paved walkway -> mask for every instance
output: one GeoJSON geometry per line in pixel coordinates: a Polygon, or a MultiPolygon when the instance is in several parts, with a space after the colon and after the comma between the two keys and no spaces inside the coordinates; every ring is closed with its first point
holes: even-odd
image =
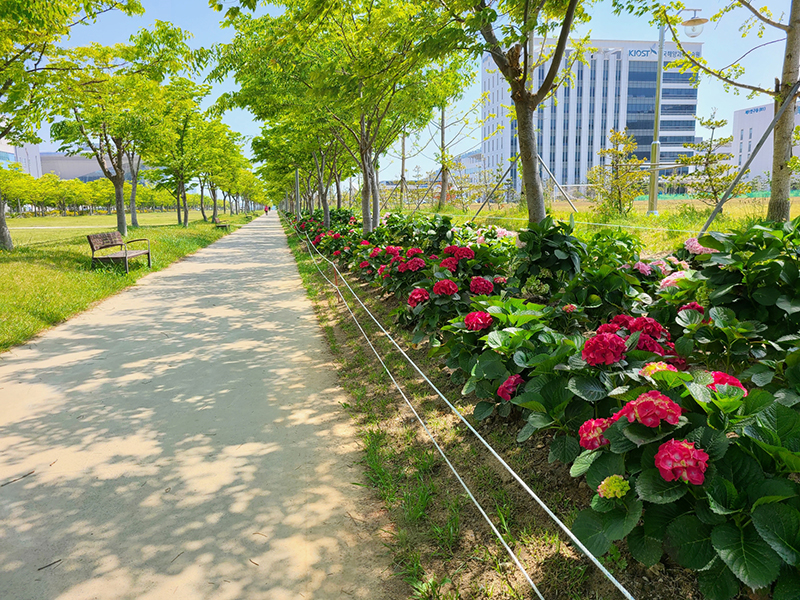
{"type": "Polygon", "coordinates": [[[352,484],[363,480],[351,425],[338,404],[347,400],[337,385],[331,359],[275,214],[259,219],[192,256],[154,275],[28,344],[0,356],[0,596],[3,600],[216,599],[276,600],[362,598],[390,598],[389,558],[377,535],[381,513],[365,489],[352,484]]]}

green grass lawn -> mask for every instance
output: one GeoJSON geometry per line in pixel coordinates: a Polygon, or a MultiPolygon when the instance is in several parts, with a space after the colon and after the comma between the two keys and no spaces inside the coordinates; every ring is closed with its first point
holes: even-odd
{"type": "MultiPolygon", "coordinates": [[[[139,222],[148,224],[128,231],[128,239],[150,238],[153,262],[152,271],[147,268],[146,257],[131,259],[131,272],[126,275],[122,266],[101,266],[91,269],[91,251],[85,235],[113,229],[114,216],[50,217],[9,220],[16,248],[11,252],[0,252],[0,352],[28,340],[43,330],[61,322],[86,309],[93,303],[126,288],[148,273],[162,269],[171,263],[208,245],[225,235],[226,231],[204,222],[191,219],[188,229],[172,223],[177,220],[174,213],[147,213],[139,222]],[[97,229],[68,229],[12,230],[16,225],[52,227],[51,221],[62,227],[97,223],[97,229]],[[111,226],[103,226],[109,221],[113,222],[111,226]]],[[[223,219],[233,225],[246,223],[249,217],[243,215],[227,216],[223,219]]]]}

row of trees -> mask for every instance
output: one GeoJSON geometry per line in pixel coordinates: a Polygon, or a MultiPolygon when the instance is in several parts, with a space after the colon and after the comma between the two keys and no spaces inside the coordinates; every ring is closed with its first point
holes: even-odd
{"type": "MultiPolygon", "coordinates": [[[[219,79],[232,73],[241,89],[225,97],[224,106],[249,108],[265,125],[258,156],[264,162],[276,202],[290,193],[296,169],[316,179],[316,196],[325,207],[328,182],[356,169],[362,176],[362,209],[365,231],[377,222],[380,203],[375,174],[380,156],[390,145],[433,118],[435,108],[443,111],[447,98],[458,94],[467,77],[466,60],[488,54],[509,86],[518,130],[520,178],[531,224],[545,218],[545,194],[536,163],[537,152],[533,113],[570,74],[563,61],[572,27],[590,20],[585,0],[500,0],[372,3],[353,0],[343,2],[288,0],[283,16],[252,18],[239,9],[255,9],[256,0],[240,0],[231,7],[226,3],[228,20],[238,33],[232,43],[216,49],[219,64],[214,75],[219,79]],[[532,81],[530,75],[540,65],[545,65],[545,77],[532,81]],[[547,41],[533,44],[533,37],[547,41]]],[[[789,97],[800,67],[800,0],[791,0],[788,14],[776,20],[767,8],[757,9],[747,0],[735,0],[712,19],[737,19],[744,32],[762,33],[766,27],[786,33],[786,58],[775,89],[751,83],[738,63],[719,70],[688,53],[680,64],[687,69],[720,79],[731,87],[766,93],[791,104],[776,128],[772,194],[768,215],[773,220],[786,220],[789,214],[789,165],[795,99],[789,97]]],[[[641,0],[611,0],[612,11],[632,13],[668,25],[676,38],[677,8],[641,0]]],[[[573,41],[570,61],[582,60],[588,39],[573,41]]],[[[442,155],[442,198],[446,197],[448,168],[442,155]]],[[[222,1],[210,0],[211,5],[223,10],[222,1]]]]}
{"type": "MultiPolygon", "coordinates": [[[[143,12],[138,0],[118,1],[94,0],[55,0],[44,4],[13,0],[0,6],[0,25],[11,32],[9,43],[0,47],[2,58],[0,72],[6,83],[0,87],[0,113],[9,115],[0,129],[0,137],[15,143],[38,141],[36,134],[43,119],[52,121],[51,136],[61,144],[60,150],[93,158],[114,190],[114,205],[119,233],[127,234],[125,180],[130,179],[129,202],[132,226],[138,226],[136,210],[141,167],[148,166],[146,177],[155,190],[168,190],[178,209],[178,223],[188,224],[188,192],[194,187],[211,198],[212,217],[216,218],[218,199],[236,208],[247,203],[262,204],[264,189],[242,152],[243,139],[223,123],[219,116],[201,109],[201,102],[209,94],[210,86],[197,84],[190,78],[206,65],[208,51],[189,48],[190,34],[168,23],[157,21],[151,30],[141,30],[126,43],[107,47],[96,44],[70,49],[61,46],[73,26],[94,22],[103,13],[113,10],[135,15],[143,12]]],[[[0,247],[14,247],[5,220],[7,193],[2,184],[12,176],[0,179],[0,247]]],[[[43,198],[30,204],[44,206],[50,201],[43,198]]],[[[65,195],[71,184],[58,187],[65,195]]],[[[199,203],[206,219],[203,201],[199,203]]],[[[93,205],[87,200],[79,204],[93,205]]]]}

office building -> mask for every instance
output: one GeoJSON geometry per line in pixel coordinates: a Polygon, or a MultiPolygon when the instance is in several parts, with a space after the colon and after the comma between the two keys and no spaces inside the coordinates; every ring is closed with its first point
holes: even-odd
{"type": "Polygon", "coordinates": [[[5,140],[0,140],[0,166],[4,167],[15,162],[20,164],[23,171],[36,178],[41,177],[42,173],[42,168],[39,148],[38,144],[25,144],[21,146],[13,146],[5,140]]]}
{"type": "MultiPolygon", "coordinates": [[[[534,117],[539,153],[546,169],[542,169],[543,180],[548,178],[548,169],[562,185],[577,185],[585,183],[588,170],[599,162],[598,152],[605,147],[609,131],[626,129],[639,143],[635,155],[649,160],[654,124],[658,47],[656,43],[641,41],[591,40],[588,46],[594,50],[586,53],[586,64],[573,60],[573,50],[568,48],[563,61],[564,70],[571,64],[572,81],[564,84],[538,108],[534,117]]],[[[505,168],[518,151],[516,120],[508,86],[489,55],[482,58],[482,91],[489,95],[482,114],[484,120],[482,150],[485,169],[505,168]]],[[[664,69],[662,77],[661,121],[660,125],[661,163],[671,163],[678,155],[688,153],[682,144],[695,141],[697,94],[692,73],[681,73],[676,69],[664,69]]],[[[536,89],[544,80],[549,64],[544,64],[533,68],[531,79],[536,89]]],[[[664,45],[664,65],[681,56],[674,43],[664,45]]],[[[702,43],[685,43],[684,48],[701,57],[702,43]]],[[[516,189],[520,189],[517,165],[513,165],[509,174],[516,189]]]]}

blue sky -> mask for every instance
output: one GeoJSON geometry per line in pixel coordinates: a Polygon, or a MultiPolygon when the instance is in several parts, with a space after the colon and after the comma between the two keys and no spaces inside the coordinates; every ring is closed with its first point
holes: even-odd
{"type": "MultiPolygon", "coordinates": [[[[220,27],[221,14],[209,8],[206,0],[143,0],[146,14],[134,18],[113,14],[103,15],[97,24],[80,28],[72,34],[70,45],[81,45],[91,42],[110,44],[126,41],[131,34],[143,27],[150,27],[155,20],[169,21],[195,35],[191,45],[204,46],[229,41],[234,31],[220,27]]],[[[769,30],[761,40],[753,33],[743,40],[738,29],[745,14],[740,9],[717,23],[708,23],[701,35],[693,40],[703,42],[703,55],[711,65],[721,67],[734,62],[754,46],[783,37],[769,30]]],[[[579,30],[579,34],[590,32],[596,39],[658,40],[658,30],[645,19],[612,15],[609,1],[595,2],[588,9],[593,19],[579,30]]],[[[698,94],[698,115],[709,116],[713,108],[717,108],[717,117],[731,121],[735,110],[769,102],[769,97],[760,96],[750,99],[744,92],[738,95],[725,90],[720,82],[706,78],[701,82],[698,94]]],[[[745,81],[772,88],[774,78],[780,75],[783,57],[783,43],[778,42],[755,51],[739,62],[746,70],[745,81]]],[[[232,128],[247,136],[259,135],[259,125],[246,111],[234,111],[223,118],[232,128]]],[[[431,159],[436,151],[429,146],[424,153],[408,161],[407,168],[411,173],[418,164],[424,172],[434,167],[431,159]]],[[[728,2],[704,1],[690,3],[689,7],[702,9],[698,16],[710,17],[728,2]]],[[[399,176],[399,160],[383,159],[380,179],[392,179],[399,176]]],[[[478,98],[480,91],[479,76],[457,107],[463,110],[478,98]]],[[[771,0],[767,3],[776,18],[789,9],[789,2],[771,0]]],[[[479,144],[479,138],[465,139],[454,148],[455,152],[465,151],[479,144]]],[[[215,86],[210,101],[233,86],[231,81],[215,86]]],[[[43,152],[55,148],[46,143],[42,145],[43,152]]]]}

